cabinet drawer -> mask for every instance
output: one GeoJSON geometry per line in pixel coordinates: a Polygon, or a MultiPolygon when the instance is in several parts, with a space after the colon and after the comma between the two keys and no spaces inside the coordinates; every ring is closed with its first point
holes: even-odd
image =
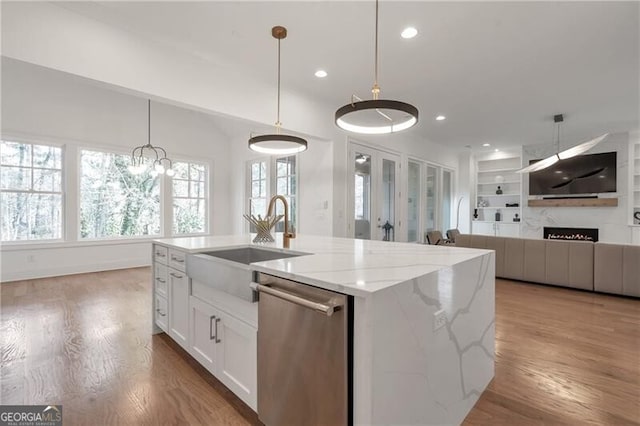
{"type": "Polygon", "coordinates": [[[183,252],[178,250],[170,249],[168,255],[169,253],[169,266],[184,272],[185,270],[185,264],[186,254],[183,252]]]}
{"type": "Polygon", "coordinates": [[[162,263],[166,265],[168,264],[168,249],[169,248],[158,245],[154,245],[154,261],[162,263]]]}
{"type": "Polygon", "coordinates": [[[167,292],[168,280],[168,270],[167,266],[156,262],[154,262],[154,284],[155,292],[162,296],[166,297],[167,292]]]}
{"type": "Polygon", "coordinates": [[[155,322],[163,331],[167,332],[168,324],[168,309],[167,298],[163,297],[156,294],[155,297],[155,322]]]}

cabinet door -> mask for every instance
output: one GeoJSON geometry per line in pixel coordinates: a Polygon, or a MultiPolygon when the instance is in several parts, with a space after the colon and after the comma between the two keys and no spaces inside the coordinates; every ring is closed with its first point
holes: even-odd
{"type": "Polygon", "coordinates": [[[214,329],[216,336],[216,377],[253,409],[257,410],[257,330],[251,326],[222,312],[215,320],[214,329]]]}
{"type": "Polygon", "coordinates": [[[472,233],[478,235],[491,235],[491,236],[495,235],[495,223],[489,222],[472,222],[472,233]]]}
{"type": "Polygon", "coordinates": [[[217,317],[217,311],[208,304],[191,295],[189,305],[190,303],[190,354],[200,362],[210,372],[215,375],[216,355],[214,324],[217,317]]]}
{"type": "Polygon", "coordinates": [[[497,225],[497,235],[504,237],[520,237],[520,227],[518,223],[502,223],[497,225]]]}
{"type": "Polygon", "coordinates": [[[167,302],[165,298],[160,296],[157,293],[154,297],[155,302],[154,303],[155,310],[154,313],[154,318],[156,325],[166,332],[167,331],[168,315],[167,302]]]}
{"type": "Polygon", "coordinates": [[[167,266],[157,262],[154,262],[154,287],[156,292],[166,298],[167,296],[168,279],[168,275],[167,266]]]}
{"type": "Polygon", "coordinates": [[[169,268],[169,334],[175,341],[188,350],[189,322],[189,279],[185,273],[169,268]]]}

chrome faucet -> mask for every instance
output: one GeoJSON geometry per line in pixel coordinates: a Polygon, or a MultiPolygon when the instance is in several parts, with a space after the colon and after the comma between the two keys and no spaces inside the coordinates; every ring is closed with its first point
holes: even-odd
{"type": "Polygon", "coordinates": [[[276,195],[270,200],[267,212],[267,216],[272,216],[274,213],[274,208],[277,200],[279,199],[283,203],[284,207],[284,221],[283,244],[283,248],[290,248],[290,239],[295,238],[295,233],[291,232],[289,228],[289,224],[288,213],[289,208],[288,203],[285,197],[281,195],[276,195]]]}

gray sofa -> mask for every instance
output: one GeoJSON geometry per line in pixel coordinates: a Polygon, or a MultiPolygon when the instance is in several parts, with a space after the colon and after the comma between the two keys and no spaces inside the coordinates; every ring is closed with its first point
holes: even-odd
{"type": "Polygon", "coordinates": [[[640,246],[573,241],[514,238],[462,234],[457,237],[456,246],[489,249],[496,251],[496,277],[568,287],[629,296],[640,297],[640,246]]]}

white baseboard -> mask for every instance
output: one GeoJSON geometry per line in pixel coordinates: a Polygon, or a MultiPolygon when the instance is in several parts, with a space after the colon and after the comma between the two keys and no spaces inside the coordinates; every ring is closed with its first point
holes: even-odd
{"type": "Polygon", "coordinates": [[[137,258],[98,263],[76,265],[72,266],[56,267],[43,268],[41,269],[35,268],[31,270],[25,271],[10,272],[6,274],[3,269],[0,283],[5,283],[14,281],[27,280],[77,274],[132,268],[137,267],[150,266],[148,259],[142,258],[137,258]]]}

